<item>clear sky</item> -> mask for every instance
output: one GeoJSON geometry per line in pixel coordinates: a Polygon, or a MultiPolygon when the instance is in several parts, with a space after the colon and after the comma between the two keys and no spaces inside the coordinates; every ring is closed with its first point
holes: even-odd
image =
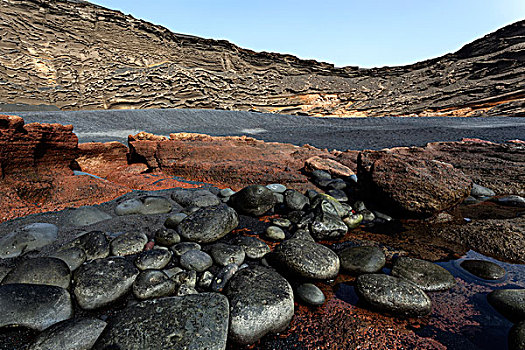
{"type": "Polygon", "coordinates": [[[97,4],[164,26],[175,32],[216,39],[225,39],[239,46],[257,51],[267,51],[292,54],[304,59],[314,59],[332,63],[337,66],[356,65],[363,67],[406,64],[443,55],[457,50],[467,43],[506,25],[525,18],[525,0],[316,0],[145,0],[92,0],[97,4]]]}

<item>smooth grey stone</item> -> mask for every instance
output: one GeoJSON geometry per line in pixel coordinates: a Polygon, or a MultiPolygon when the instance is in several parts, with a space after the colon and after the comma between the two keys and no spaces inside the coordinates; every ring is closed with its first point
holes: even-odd
{"type": "Polygon", "coordinates": [[[386,263],[386,259],[385,255],[381,249],[377,247],[367,246],[361,246],[359,247],[351,247],[343,249],[338,255],[340,259],[342,269],[352,274],[376,273],[382,269],[386,263]]]}
{"type": "Polygon", "coordinates": [[[341,218],[339,216],[326,213],[318,214],[310,225],[310,231],[313,237],[317,240],[336,239],[345,236],[348,231],[348,228],[341,218]]]}
{"type": "Polygon", "coordinates": [[[367,209],[364,203],[365,202],[360,201],[356,201],[353,206],[353,207],[356,212],[361,212],[359,211],[365,210],[367,209]]]}
{"type": "Polygon", "coordinates": [[[316,179],[315,178],[314,183],[316,183],[318,187],[325,189],[327,188],[329,184],[334,180],[330,179],[316,179]]]}
{"type": "Polygon", "coordinates": [[[489,280],[496,280],[500,279],[504,277],[506,273],[505,269],[497,264],[486,260],[465,260],[460,263],[460,266],[469,272],[478,277],[489,280]]]}
{"type": "Polygon", "coordinates": [[[501,289],[499,290],[495,290],[489,293],[487,297],[490,304],[500,313],[512,322],[516,323],[518,322],[525,321],[525,289],[501,289]]]}
{"type": "Polygon", "coordinates": [[[471,190],[470,195],[474,197],[490,197],[495,196],[495,192],[492,190],[486,187],[473,183],[472,189],[471,190]]]}
{"type": "Polygon", "coordinates": [[[61,259],[49,257],[38,257],[36,258],[29,259],[20,263],[7,274],[2,281],[2,284],[27,284],[50,285],[57,286],[66,289],[69,287],[71,278],[70,274],[70,270],[66,263],[61,259]]]}
{"type": "Polygon", "coordinates": [[[61,287],[46,285],[17,284],[1,285],[0,287],[0,327],[11,326],[22,326],[41,331],[59,322],[70,318],[73,314],[73,307],[69,293],[61,287]]]}
{"type": "Polygon", "coordinates": [[[358,214],[361,214],[363,217],[363,222],[372,222],[376,218],[373,212],[367,209],[366,209],[359,211],[358,214]]]}
{"type": "Polygon", "coordinates": [[[347,209],[338,201],[334,198],[326,194],[318,194],[311,203],[311,206],[317,214],[328,214],[335,215],[340,217],[344,217],[348,215],[347,209]]]}
{"type": "Polygon", "coordinates": [[[79,305],[84,309],[90,310],[105,306],[125,295],[130,290],[135,279],[139,272],[132,263],[120,257],[111,257],[103,259],[98,259],[84,264],[74,272],[74,285],[73,292],[79,305]]]}
{"type": "Polygon", "coordinates": [[[309,231],[302,229],[300,229],[296,231],[291,238],[292,239],[299,239],[306,240],[310,241],[315,242],[314,238],[313,238],[309,232],[309,231]]]}
{"type": "Polygon", "coordinates": [[[444,268],[436,264],[424,260],[406,257],[400,257],[393,263],[392,275],[408,281],[415,284],[424,291],[437,291],[450,289],[456,285],[456,282],[453,276],[444,268]]]}
{"type": "Polygon", "coordinates": [[[184,268],[188,270],[194,270],[198,272],[202,272],[206,270],[212,266],[213,262],[212,258],[206,253],[202,251],[198,250],[190,250],[182,255],[180,258],[180,265],[184,268]]]}
{"type": "Polygon", "coordinates": [[[354,184],[358,183],[358,179],[357,175],[353,174],[348,177],[348,178],[350,181],[350,183],[354,183],[354,184]]]}
{"type": "Polygon", "coordinates": [[[209,271],[204,271],[203,273],[198,280],[198,286],[202,288],[209,288],[214,278],[214,275],[209,271]]]}
{"type": "Polygon", "coordinates": [[[306,196],[299,192],[295,190],[289,189],[284,192],[284,203],[288,209],[292,211],[297,210],[303,210],[304,207],[309,204],[309,200],[306,196]]]}
{"type": "Polygon", "coordinates": [[[142,201],[138,199],[129,199],[119,204],[115,207],[115,214],[121,216],[125,215],[129,215],[139,213],[144,205],[142,201]]]}
{"type": "Polygon", "coordinates": [[[280,204],[284,203],[284,195],[280,193],[274,193],[274,196],[276,200],[276,204],[280,204]]]}
{"type": "Polygon", "coordinates": [[[221,206],[208,207],[200,209],[190,215],[178,225],[178,231],[181,236],[190,241],[200,243],[211,243],[223,237],[237,227],[239,223],[239,219],[237,213],[231,208],[225,205],[219,205],[221,206]]]}
{"type": "Polygon", "coordinates": [[[272,220],[272,224],[279,227],[288,229],[292,226],[292,222],[289,220],[285,218],[275,218],[273,219],[272,220]]]}
{"type": "Polygon", "coordinates": [[[87,233],[80,236],[71,242],[69,242],[64,248],[73,247],[78,247],[84,250],[86,254],[88,260],[98,259],[107,257],[110,252],[110,247],[109,242],[106,237],[104,233],[100,231],[92,231],[87,233]]]}
{"type": "Polygon", "coordinates": [[[167,198],[158,196],[150,196],[148,197],[144,197],[140,199],[142,201],[143,205],[138,214],[149,215],[168,213],[174,208],[171,203],[167,198]]]}
{"type": "Polygon", "coordinates": [[[281,184],[270,184],[265,186],[273,192],[278,193],[283,193],[287,190],[286,186],[285,186],[281,184]]]}
{"type": "Polygon", "coordinates": [[[181,213],[175,213],[169,216],[168,217],[165,221],[164,223],[165,227],[172,229],[176,229],[179,223],[183,221],[188,215],[184,213],[180,212],[181,213]]]}
{"type": "Polygon", "coordinates": [[[267,212],[275,206],[276,200],[273,192],[264,186],[258,185],[252,185],[244,188],[231,197],[231,205],[239,212],[243,214],[255,216],[260,216],[267,212]]]}
{"type": "MultiPolygon", "coordinates": [[[[155,243],[165,246],[169,247],[180,242],[180,236],[175,230],[167,228],[161,228],[155,232],[155,243]]],[[[187,214],[182,214],[185,215],[187,214]]]]}
{"type": "Polygon", "coordinates": [[[275,257],[279,264],[293,274],[299,277],[314,279],[320,279],[325,280],[335,278],[339,271],[340,264],[339,257],[330,249],[320,244],[306,240],[294,239],[290,239],[282,243],[275,248],[274,253],[275,257]]]}
{"type": "Polygon", "coordinates": [[[229,339],[236,343],[245,345],[254,343],[268,333],[280,332],[287,328],[294,314],[294,300],[293,291],[288,281],[273,270],[261,267],[243,269],[234,275],[230,281],[226,290],[226,294],[230,300],[231,305],[230,312],[230,319],[229,339]]]}
{"type": "Polygon", "coordinates": [[[215,195],[209,191],[205,189],[177,189],[172,192],[171,196],[173,200],[185,207],[203,207],[216,206],[220,204],[220,199],[215,195]]]}
{"type": "Polygon", "coordinates": [[[235,264],[230,264],[223,267],[216,275],[213,279],[210,285],[210,290],[216,292],[222,292],[224,288],[228,282],[233,276],[233,275],[239,271],[239,266],[235,264]]]}
{"type": "Polygon", "coordinates": [[[393,218],[386,214],[376,211],[372,211],[372,212],[376,218],[383,220],[387,222],[389,222],[393,220],[393,218]]]}
{"type": "Polygon", "coordinates": [[[66,263],[71,271],[74,271],[86,261],[87,257],[85,251],[81,248],[77,247],[74,247],[60,250],[52,254],[51,257],[60,259],[66,263]]]}
{"type": "Polygon", "coordinates": [[[270,252],[270,247],[264,242],[254,237],[241,236],[236,238],[236,244],[240,246],[244,249],[246,256],[251,259],[259,259],[263,257],[270,252]]]}
{"type": "Polygon", "coordinates": [[[231,197],[222,197],[220,198],[221,202],[221,203],[225,203],[225,204],[229,202],[230,198],[231,197]]]}
{"type": "Polygon", "coordinates": [[[316,169],[311,172],[311,174],[315,179],[320,180],[331,180],[332,178],[332,176],[328,172],[321,170],[316,169]]]}
{"type": "Polygon", "coordinates": [[[189,215],[196,212],[202,208],[200,207],[193,206],[191,207],[186,207],[188,208],[184,209],[184,214],[185,212],[188,216],[189,215]]]}
{"type": "Polygon", "coordinates": [[[123,310],[108,320],[108,325],[92,350],[123,349],[137,350],[148,349],[193,349],[224,350],[226,346],[229,318],[229,303],[226,297],[217,293],[204,293],[179,297],[171,297],[144,301],[123,310]]]}
{"type": "Polygon", "coordinates": [[[306,190],[305,194],[309,199],[311,202],[319,193],[316,191],[311,189],[307,189],[309,190],[306,190]]]}
{"type": "Polygon", "coordinates": [[[331,189],[338,190],[342,190],[346,188],[347,186],[346,182],[344,180],[337,178],[338,179],[333,179],[332,181],[328,183],[327,187],[331,189]]]}
{"type": "Polygon", "coordinates": [[[315,306],[321,305],[325,302],[326,298],[324,294],[318,287],[311,283],[305,283],[298,286],[296,291],[298,296],[301,300],[307,304],[315,306]]]}
{"type": "Polygon", "coordinates": [[[82,318],[80,319],[72,319],[60,322],[48,328],[41,333],[30,347],[29,350],[90,350],[106,326],[106,322],[96,318],[82,318]]]}
{"type": "Polygon", "coordinates": [[[347,202],[349,199],[347,195],[344,191],[337,189],[334,189],[330,190],[326,193],[335,199],[340,202],[347,202]]]}
{"type": "Polygon", "coordinates": [[[525,349],[525,321],[514,325],[510,330],[508,340],[509,350],[521,350],[525,349]]]}
{"type": "Polygon", "coordinates": [[[69,214],[69,222],[73,225],[78,227],[92,225],[99,222],[111,219],[112,217],[108,214],[95,207],[89,206],[85,206],[74,210],[69,214]]]}
{"type": "Polygon", "coordinates": [[[142,300],[161,297],[168,296],[174,293],[176,288],[176,283],[172,280],[163,272],[159,270],[147,270],[140,272],[133,283],[133,287],[132,288],[133,294],[137,299],[142,300]]]}
{"type": "Polygon", "coordinates": [[[191,242],[182,242],[175,245],[170,248],[177,257],[181,256],[185,253],[192,250],[201,250],[201,245],[197,243],[191,242]]]}
{"type": "Polygon", "coordinates": [[[19,256],[23,253],[41,248],[55,241],[58,236],[58,229],[56,225],[45,223],[33,223],[20,228],[5,235],[0,238],[0,258],[11,258],[19,256]]]}
{"type": "Polygon", "coordinates": [[[187,271],[183,271],[179,273],[172,277],[172,279],[176,284],[178,286],[186,285],[186,286],[194,288],[196,286],[197,280],[197,274],[195,270],[191,270],[187,271]]]}
{"type": "Polygon", "coordinates": [[[164,269],[163,271],[167,276],[171,278],[184,271],[179,267],[175,267],[168,269],[164,269]]]}
{"type": "Polygon", "coordinates": [[[285,234],[283,230],[280,227],[276,226],[270,226],[266,229],[265,233],[266,237],[272,240],[279,241],[281,241],[285,239],[285,234]]]}
{"type": "Polygon", "coordinates": [[[178,289],[176,295],[177,296],[182,296],[199,294],[199,292],[193,287],[186,285],[181,285],[178,289]]]}
{"type": "Polygon", "coordinates": [[[235,194],[236,192],[229,188],[225,188],[225,189],[220,190],[219,195],[222,197],[229,197],[235,194]]]}
{"type": "Polygon", "coordinates": [[[111,241],[110,245],[112,254],[116,256],[120,256],[131,255],[143,251],[144,247],[148,241],[148,237],[144,233],[140,232],[129,232],[120,235],[116,237],[111,241]]]}
{"type": "Polygon", "coordinates": [[[168,265],[171,260],[172,256],[172,252],[166,249],[153,249],[141,252],[135,260],[135,266],[141,270],[152,269],[161,269],[168,265]]]}
{"type": "Polygon", "coordinates": [[[349,229],[353,229],[358,227],[361,223],[363,220],[363,215],[361,214],[353,214],[343,219],[343,221],[349,229]]]}
{"type": "Polygon", "coordinates": [[[211,248],[210,253],[215,263],[221,266],[225,266],[229,264],[233,263],[237,265],[241,265],[244,261],[245,257],[245,252],[243,248],[239,246],[235,245],[231,245],[222,243],[216,243],[211,248]]]}
{"type": "Polygon", "coordinates": [[[382,274],[365,274],[357,277],[356,282],[356,291],[359,297],[361,298],[374,309],[391,313],[397,316],[405,317],[420,316],[426,315],[430,313],[432,307],[430,298],[418,286],[399,278],[382,274]]]}
{"type": "Polygon", "coordinates": [[[500,198],[498,198],[497,201],[499,204],[516,207],[525,207],[525,198],[515,195],[511,195],[500,198]]]}

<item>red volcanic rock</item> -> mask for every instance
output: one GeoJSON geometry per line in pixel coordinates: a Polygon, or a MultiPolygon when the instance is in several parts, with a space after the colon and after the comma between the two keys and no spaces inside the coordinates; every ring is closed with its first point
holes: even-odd
{"type": "Polygon", "coordinates": [[[253,184],[281,183],[295,189],[302,190],[315,187],[301,171],[304,166],[305,161],[313,156],[321,156],[330,157],[330,153],[309,146],[299,147],[295,145],[260,141],[249,137],[212,137],[207,135],[182,133],[180,134],[171,134],[169,140],[138,140],[133,136],[129,136],[130,158],[131,162],[143,162],[149,167],[150,171],[161,171],[166,174],[238,189],[253,184]]]}
{"type": "Polygon", "coordinates": [[[305,170],[310,172],[314,170],[322,170],[328,172],[332,175],[338,177],[346,177],[356,174],[350,168],[332,159],[326,158],[322,158],[318,156],[314,156],[306,160],[305,165],[305,170]]]}
{"type": "Polygon", "coordinates": [[[435,160],[425,159],[414,155],[391,151],[367,151],[359,153],[358,162],[358,174],[359,184],[365,195],[371,198],[374,203],[378,203],[390,212],[401,214],[407,214],[411,216],[428,216],[452,207],[460,203],[469,195],[472,184],[471,180],[464,174],[449,164],[435,160]]]}

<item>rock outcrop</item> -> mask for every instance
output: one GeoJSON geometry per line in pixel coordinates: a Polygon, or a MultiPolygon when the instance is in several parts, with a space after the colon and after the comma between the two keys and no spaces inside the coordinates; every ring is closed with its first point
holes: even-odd
{"type": "Polygon", "coordinates": [[[48,0],[5,0],[0,3],[0,33],[0,110],[49,109],[77,110],[83,109],[170,108],[204,108],[263,111],[276,113],[350,117],[357,116],[408,115],[428,116],[525,115],[525,97],[524,56],[525,21],[514,23],[469,44],[452,54],[406,66],[363,69],[356,67],[337,68],[330,64],[279,54],[246,50],[226,41],[220,41],[173,33],[165,28],[84,1],[48,0]]]}

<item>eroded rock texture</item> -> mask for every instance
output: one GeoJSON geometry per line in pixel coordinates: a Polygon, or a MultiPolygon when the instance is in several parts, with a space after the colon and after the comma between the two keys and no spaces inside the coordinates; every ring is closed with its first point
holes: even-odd
{"type": "Polygon", "coordinates": [[[64,110],[138,108],[205,108],[268,111],[289,114],[305,114],[317,116],[447,115],[469,116],[476,115],[525,115],[525,77],[523,73],[525,57],[525,21],[518,22],[467,45],[455,53],[407,66],[364,69],[353,67],[336,68],[331,64],[299,59],[293,56],[245,50],[230,43],[173,33],[166,29],[84,1],[19,0],[5,0],[0,3],[0,111],[18,108],[12,104],[40,105],[38,109],[58,107],[64,110]]]}

